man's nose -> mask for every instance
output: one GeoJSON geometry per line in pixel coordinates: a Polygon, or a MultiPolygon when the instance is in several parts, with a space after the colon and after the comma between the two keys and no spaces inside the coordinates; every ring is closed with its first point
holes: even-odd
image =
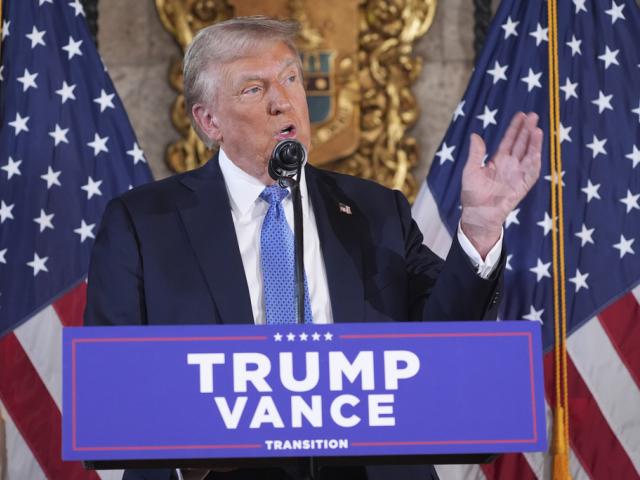
{"type": "Polygon", "coordinates": [[[288,112],[292,107],[288,92],[284,86],[277,83],[272,86],[270,90],[269,113],[272,115],[277,115],[288,112]]]}

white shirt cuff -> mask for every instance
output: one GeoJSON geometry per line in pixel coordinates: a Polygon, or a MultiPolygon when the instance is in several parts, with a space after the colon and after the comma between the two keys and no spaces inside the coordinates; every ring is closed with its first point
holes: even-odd
{"type": "Polygon", "coordinates": [[[463,250],[469,258],[476,269],[477,273],[481,278],[486,279],[494,272],[499,262],[502,251],[503,235],[504,229],[501,230],[500,236],[496,243],[488,253],[484,260],[468,238],[462,230],[459,223],[457,231],[457,238],[463,250]]]}

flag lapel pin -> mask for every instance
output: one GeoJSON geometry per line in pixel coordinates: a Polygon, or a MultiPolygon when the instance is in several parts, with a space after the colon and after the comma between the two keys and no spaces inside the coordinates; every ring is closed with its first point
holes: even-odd
{"type": "Polygon", "coordinates": [[[349,215],[353,214],[350,206],[343,203],[339,203],[339,212],[349,215]]]}

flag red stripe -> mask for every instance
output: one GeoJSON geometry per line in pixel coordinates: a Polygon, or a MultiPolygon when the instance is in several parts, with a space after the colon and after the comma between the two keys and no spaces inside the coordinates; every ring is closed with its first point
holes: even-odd
{"type": "Polygon", "coordinates": [[[61,458],[61,415],[56,405],[15,335],[11,332],[0,339],[0,398],[17,428],[47,477],[51,479],[83,479],[100,480],[96,472],[84,470],[79,462],[63,462],[61,458]]]}
{"type": "MultiPolygon", "coordinates": [[[[632,479],[639,477],[630,459],[607,422],[591,393],[569,356],[567,363],[569,398],[569,430],[571,447],[587,473],[593,480],[617,478],[632,479]]],[[[553,350],[544,356],[545,384],[547,397],[550,405],[555,408],[555,386],[553,372],[553,350]]]]}
{"type": "Polygon", "coordinates": [[[632,292],[627,294],[597,315],[603,328],[617,352],[620,358],[638,387],[640,388],[640,306],[632,292]]]}
{"type": "Polygon", "coordinates": [[[83,318],[86,301],[86,293],[87,285],[85,281],[81,281],[79,284],[66,294],[53,303],[53,307],[58,315],[64,327],[65,326],[81,326],[83,323],[83,318]]]}
{"type": "Polygon", "coordinates": [[[536,476],[532,470],[524,455],[515,453],[502,455],[495,461],[491,464],[481,465],[481,468],[488,480],[506,479],[532,480],[536,480],[536,476]]]}

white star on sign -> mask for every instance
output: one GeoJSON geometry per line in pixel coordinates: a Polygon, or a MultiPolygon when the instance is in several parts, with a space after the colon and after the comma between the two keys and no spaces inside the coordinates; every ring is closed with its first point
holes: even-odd
{"type": "Polygon", "coordinates": [[[578,98],[578,96],[576,92],[576,88],[578,87],[578,82],[572,83],[568,77],[567,77],[564,85],[558,88],[564,92],[565,96],[565,101],[573,97],[578,98]]]}
{"type": "Polygon", "coordinates": [[[24,73],[22,77],[17,77],[18,82],[22,83],[23,87],[22,91],[24,92],[31,88],[37,89],[37,85],[35,80],[39,73],[30,73],[26,67],[24,73]]]}
{"type": "Polygon", "coordinates": [[[587,196],[587,203],[588,203],[594,198],[599,199],[600,201],[601,198],[598,191],[600,187],[600,184],[592,184],[590,179],[589,178],[587,186],[581,189],[581,191],[585,193],[587,196]]]}
{"type": "Polygon", "coordinates": [[[63,81],[62,88],[56,91],[55,93],[61,96],[62,105],[69,99],[75,100],[76,98],[74,94],[74,89],[76,88],[76,84],[68,85],[66,81],[63,81]]]}
{"type": "Polygon", "coordinates": [[[576,288],[576,293],[582,288],[588,290],[588,286],[586,282],[587,279],[589,275],[589,273],[581,274],[580,270],[576,268],[576,273],[574,277],[570,278],[569,281],[575,284],[576,288]]]}
{"type": "Polygon", "coordinates": [[[273,339],[274,337],[274,341],[279,342],[281,342],[282,341],[283,335],[278,332],[279,333],[274,334],[273,339]]]}
{"type": "Polygon", "coordinates": [[[146,161],[145,159],[143,150],[138,146],[137,142],[134,142],[133,147],[132,149],[127,151],[126,153],[132,157],[135,165],[139,162],[141,162],[145,163],[146,161]]]}
{"type": "Polygon", "coordinates": [[[288,335],[287,333],[287,337],[286,335],[288,341],[294,341],[295,339],[295,335],[293,333],[289,333],[288,335]]]}
{"type": "Polygon", "coordinates": [[[632,113],[634,113],[638,115],[638,121],[640,124],[640,100],[637,108],[632,110],[632,113]]]}
{"type": "Polygon", "coordinates": [[[570,42],[566,42],[566,45],[570,47],[571,49],[572,57],[576,55],[577,54],[581,55],[582,54],[581,49],[581,44],[582,40],[580,40],[576,39],[575,35],[572,35],[572,38],[570,42]]]}
{"type": "Polygon", "coordinates": [[[544,236],[547,236],[550,231],[552,230],[554,222],[547,212],[544,213],[544,218],[540,221],[536,223],[538,226],[542,227],[544,232],[544,236]]]}
{"type": "Polygon", "coordinates": [[[483,113],[480,115],[476,115],[478,119],[482,120],[484,130],[488,126],[492,124],[497,125],[496,121],[495,116],[498,111],[498,109],[493,110],[489,110],[488,106],[485,105],[483,113]]]}
{"type": "Polygon", "coordinates": [[[41,6],[46,3],[53,4],[53,0],[39,0],[39,6],[41,6]]]}
{"type": "Polygon", "coordinates": [[[498,61],[495,61],[493,69],[487,71],[486,73],[492,76],[494,85],[500,80],[508,80],[505,74],[508,67],[508,65],[501,66],[498,61]]]}
{"type": "Polygon", "coordinates": [[[102,113],[105,109],[110,108],[116,109],[115,108],[112,101],[115,94],[107,94],[105,90],[101,89],[100,96],[92,100],[100,105],[100,112],[102,113]]]}
{"type": "Polygon", "coordinates": [[[87,199],[91,199],[95,195],[101,196],[102,194],[100,190],[100,186],[102,182],[102,180],[97,181],[97,182],[93,180],[89,175],[87,184],[81,187],[81,189],[87,191],[87,199]]]}
{"type": "Polygon", "coordinates": [[[56,123],[54,131],[49,132],[49,134],[54,140],[54,146],[58,146],[58,144],[62,142],[68,144],[69,142],[66,136],[70,128],[63,129],[56,123]]]}
{"type": "Polygon", "coordinates": [[[630,153],[624,156],[629,159],[633,162],[633,167],[631,168],[635,168],[640,162],[640,150],[637,146],[633,145],[633,149],[631,153],[630,153]]]}
{"type": "Polygon", "coordinates": [[[447,146],[446,142],[443,142],[440,150],[435,154],[440,160],[440,165],[447,161],[455,162],[452,154],[454,149],[456,148],[455,145],[451,146],[447,146]]]}
{"type": "Polygon", "coordinates": [[[71,8],[73,8],[75,12],[75,16],[76,16],[80,15],[85,16],[85,14],[83,6],[80,2],[79,0],[74,0],[74,1],[68,4],[71,8]]]}
{"type": "Polygon", "coordinates": [[[618,62],[617,57],[619,50],[611,51],[608,46],[605,46],[605,53],[597,57],[601,60],[605,63],[605,71],[612,64],[620,66],[618,62]]]}
{"type": "Polygon", "coordinates": [[[510,212],[507,217],[505,221],[505,228],[507,228],[512,224],[517,224],[519,225],[520,223],[518,219],[518,216],[520,209],[518,208],[510,212]]]}
{"type": "Polygon", "coordinates": [[[0,82],[4,80],[4,79],[3,75],[4,65],[0,65],[0,82]]]}
{"type": "Polygon", "coordinates": [[[333,337],[333,334],[329,332],[328,332],[324,334],[324,337],[325,341],[331,341],[333,337]]]}
{"type": "Polygon", "coordinates": [[[455,110],[453,117],[453,121],[455,122],[459,116],[465,117],[465,114],[463,110],[463,108],[466,100],[462,100],[464,101],[459,102],[455,110]]]}
{"type": "Polygon", "coordinates": [[[544,41],[548,42],[548,28],[542,28],[541,24],[539,23],[538,23],[535,31],[528,34],[536,39],[536,46],[538,46],[544,41]]]}
{"type": "Polygon", "coordinates": [[[32,220],[39,225],[41,234],[46,228],[55,229],[52,223],[52,219],[54,216],[54,214],[48,214],[41,208],[40,215],[32,220]]]}
{"type": "Polygon", "coordinates": [[[13,208],[14,208],[15,204],[6,205],[4,201],[0,201],[0,224],[4,223],[6,219],[14,219],[12,212],[13,208]]]}
{"type": "Polygon", "coordinates": [[[575,12],[576,14],[580,12],[581,11],[587,12],[585,5],[586,0],[573,0],[573,2],[575,6],[575,12]]]}
{"type": "Polygon", "coordinates": [[[93,231],[95,224],[87,224],[82,218],[80,228],[74,229],[74,233],[80,235],[81,239],[81,244],[88,238],[95,239],[93,231]]]}
{"type": "Polygon", "coordinates": [[[613,248],[619,250],[621,260],[625,254],[629,253],[630,254],[635,254],[635,253],[631,246],[635,240],[634,238],[626,239],[621,233],[619,243],[613,245],[613,248]]]}
{"type": "Polygon", "coordinates": [[[626,213],[628,214],[631,210],[636,209],[640,209],[638,202],[639,197],[640,199],[640,194],[633,195],[628,188],[627,193],[625,198],[620,199],[620,202],[626,204],[626,213]]]}
{"type": "Polygon", "coordinates": [[[549,271],[552,262],[544,263],[538,257],[536,266],[529,269],[531,272],[535,273],[537,278],[538,283],[542,278],[547,277],[551,278],[549,271]]]}
{"type": "Polygon", "coordinates": [[[510,16],[509,16],[507,20],[504,24],[501,25],[501,27],[505,32],[504,40],[505,39],[506,40],[512,35],[517,37],[519,35],[518,34],[516,30],[517,25],[521,22],[517,21],[513,21],[510,16]]]}
{"type": "Polygon", "coordinates": [[[5,256],[8,249],[6,248],[1,250],[0,251],[0,263],[7,264],[5,256]]]}
{"type": "Polygon", "coordinates": [[[528,314],[524,315],[523,314],[523,319],[525,319],[531,321],[536,321],[542,324],[543,323],[541,317],[544,311],[544,309],[536,310],[533,305],[532,305],[528,314]]]}
{"type": "Polygon", "coordinates": [[[82,56],[82,51],[81,53],[80,47],[83,41],[82,40],[74,41],[73,37],[69,36],[69,43],[61,48],[66,51],[68,55],[68,60],[72,59],[75,55],[82,56]]]}
{"type": "Polygon", "coordinates": [[[321,336],[319,333],[315,332],[312,335],[312,340],[315,341],[319,341],[321,336]]]}
{"type": "Polygon", "coordinates": [[[307,341],[308,337],[308,335],[307,334],[303,332],[304,333],[299,334],[299,339],[302,341],[307,341]]]}
{"type": "Polygon", "coordinates": [[[560,129],[559,134],[560,139],[560,143],[562,143],[565,141],[572,142],[572,140],[570,136],[570,133],[572,129],[572,127],[565,127],[561,122],[559,125],[560,129]]]}
{"type": "Polygon", "coordinates": [[[8,163],[0,168],[6,171],[9,179],[10,179],[15,175],[20,177],[21,173],[19,167],[22,162],[21,160],[14,161],[10,155],[8,158],[8,163]]]}
{"type": "Polygon", "coordinates": [[[32,268],[34,278],[40,271],[48,272],[46,264],[48,257],[39,257],[37,253],[34,253],[34,257],[33,261],[25,263],[26,265],[32,268]]]}
{"type": "Polygon", "coordinates": [[[23,117],[18,113],[16,113],[16,119],[12,122],[7,123],[15,129],[15,137],[22,131],[28,132],[29,130],[27,123],[30,117],[23,117]]]}
{"type": "Polygon", "coordinates": [[[619,19],[626,20],[626,18],[622,12],[625,6],[624,3],[618,5],[614,2],[612,2],[612,6],[609,10],[605,10],[605,13],[611,17],[611,21],[612,25],[619,19]]]}
{"type": "Polygon", "coordinates": [[[102,137],[99,136],[98,133],[94,133],[94,140],[86,144],[94,149],[94,156],[97,156],[100,152],[104,152],[108,153],[109,151],[106,145],[109,138],[108,136],[102,137]]]}
{"type": "Polygon", "coordinates": [[[599,95],[597,99],[592,101],[591,103],[597,105],[598,107],[599,114],[603,113],[603,111],[607,109],[612,110],[611,101],[613,97],[613,94],[608,95],[604,95],[604,92],[600,90],[599,95]]]}
{"type": "Polygon", "coordinates": [[[586,147],[592,150],[592,158],[596,158],[597,155],[601,153],[601,154],[606,155],[606,149],[605,151],[604,146],[608,140],[605,138],[600,141],[594,133],[592,143],[586,145],[586,147]]]}
{"type": "Polygon", "coordinates": [[[528,93],[535,88],[541,88],[540,78],[543,72],[535,73],[530,67],[528,73],[527,77],[522,77],[520,80],[527,84],[528,93]]]}
{"type": "Polygon", "coordinates": [[[3,20],[1,38],[3,40],[6,38],[4,37],[10,36],[10,27],[11,21],[3,20]]]}
{"type": "Polygon", "coordinates": [[[34,24],[31,34],[26,34],[26,36],[31,42],[31,48],[34,49],[38,45],[46,46],[43,38],[46,32],[45,30],[39,32],[34,24]]]}
{"type": "Polygon", "coordinates": [[[583,247],[588,243],[594,244],[594,242],[592,236],[595,230],[595,228],[588,229],[584,223],[583,222],[582,227],[580,232],[576,232],[575,235],[576,237],[580,238],[581,242],[581,247],[583,247]]]}
{"type": "Polygon", "coordinates": [[[40,177],[47,182],[47,189],[49,189],[54,185],[61,186],[59,178],[61,171],[55,171],[48,165],[48,170],[46,174],[41,175],[40,177]]]}

